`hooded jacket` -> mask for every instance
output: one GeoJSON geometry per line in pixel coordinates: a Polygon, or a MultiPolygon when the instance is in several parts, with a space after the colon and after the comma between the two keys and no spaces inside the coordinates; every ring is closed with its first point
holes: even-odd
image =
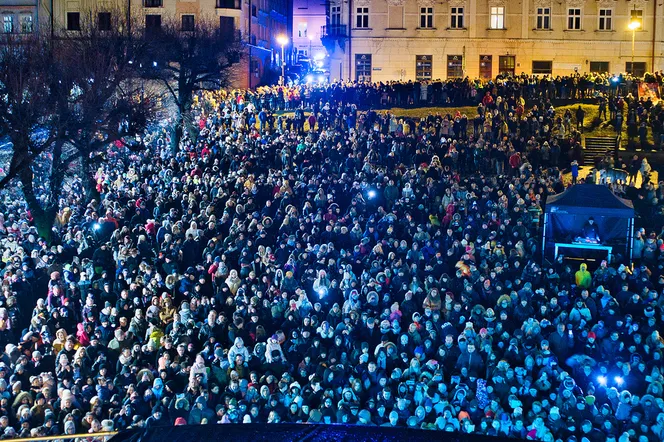
{"type": "Polygon", "coordinates": [[[203,396],[199,396],[195,401],[194,405],[191,410],[187,422],[190,425],[196,425],[201,424],[202,420],[205,419],[210,423],[211,419],[215,416],[213,410],[208,407],[205,399],[203,396]]]}
{"type": "Polygon", "coordinates": [[[235,362],[234,362],[237,355],[242,355],[245,362],[248,362],[250,357],[249,353],[246,347],[242,338],[240,337],[236,337],[233,345],[230,349],[228,353],[228,361],[231,366],[234,366],[235,362]]]}
{"type": "Polygon", "coordinates": [[[579,288],[586,289],[590,288],[592,280],[591,273],[587,270],[587,266],[585,263],[581,263],[579,271],[575,272],[575,278],[576,284],[579,288]]]}

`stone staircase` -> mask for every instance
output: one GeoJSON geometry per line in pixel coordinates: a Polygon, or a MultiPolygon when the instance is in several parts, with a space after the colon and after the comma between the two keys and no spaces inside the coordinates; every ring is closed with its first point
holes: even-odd
{"type": "Polygon", "coordinates": [[[585,137],[584,156],[584,165],[592,166],[606,155],[607,150],[614,152],[616,149],[618,141],[618,137],[585,137]]]}

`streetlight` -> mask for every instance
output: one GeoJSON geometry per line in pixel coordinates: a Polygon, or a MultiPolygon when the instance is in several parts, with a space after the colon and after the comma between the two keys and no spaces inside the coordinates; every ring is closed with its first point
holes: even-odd
{"type": "Polygon", "coordinates": [[[310,62],[311,64],[312,56],[312,43],[314,39],[314,36],[310,34],[308,37],[309,41],[309,53],[308,51],[309,57],[310,62]]]}
{"type": "Polygon", "coordinates": [[[632,43],[631,66],[631,72],[630,72],[633,76],[634,70],[634,64],[635,42],[635,31],[641,28],[641,21],[639,20],[633,19],[629,22],[628,27],[628,29],[632,31],[632,43]]]}
{"type": "Polygon", "coordinates": [[[277,42],[281,47],[281,58],[282,66],[281,84],[284,85],[285,81],[285,68],[286,64],[284,56],[284,50],[285,46],[289,43],[289,38],[285,35],[280,35],[276,38],[277,42]]]}

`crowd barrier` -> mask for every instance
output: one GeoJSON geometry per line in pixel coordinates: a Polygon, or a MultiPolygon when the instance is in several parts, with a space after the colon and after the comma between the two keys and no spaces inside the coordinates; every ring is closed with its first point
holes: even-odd
{"type": "Polygon", "coordinates": [[[119,433],[108,442],[209,442],[215,441],[288,442],[296,441],[319,442],[344,441],[361,442],[496,442],[519,441],[519,439],[502,437],[405,428],[350,425],[270,424],[220,424],[215,425],[177,426],[156,427],[140,430],[126,430],[119,433]]]}

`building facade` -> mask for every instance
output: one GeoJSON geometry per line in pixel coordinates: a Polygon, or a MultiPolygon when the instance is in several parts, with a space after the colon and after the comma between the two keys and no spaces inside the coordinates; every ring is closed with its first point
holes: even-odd
{"type": "Polygon", "coordinates": [[[161,27],[167,20],[174,20],[186,30],[194,27],[197,22],[203,20],[217,25],[231,38],[239,38],[246,44],[247,56],[243,58],[233,74],[233,84],[238,87],[254,87],[270,79],[266,77],[272,72],[278,72],[281,50],[274,37],[281,34],[290,35],[289,23],[292,12],[292,0],[67,0],[0,0],[0,15],[5,33],[27,33],[39,31],[48,32],[52,29],[58,32],[64,30],[75,31],[80,28],[84,14],[95,14],[99,26],[110,26],[114,21],[111,15],[130,10],[133,18],[148,30],[161,27]]]}
{"type": "Polygon", "coordinates": [[[563,75],[578,72],[633,72],[637,74],[664,69],[664,7],[659,0],[362,0],[331,0],[326,26],[323,30],[323,41],[330,55],[330,78],[375,81],[444,79],[465,76],[491,78],[502,73],[517,74],[521,73],[563,75]],[[631,22],[639,22],[638,30],[629,28],[631,22]]]}
{"type": "Polygon", "coordinates": [[[325,0],[293,0],[293,50],[296,55],[294,59],[298,62],[314,63],[321,62],[325,57],[326,53],[321,40],[321,31],[326,24],[326,7],[325,0]]]}
{"type": "Polygon", "coordinates": [[[38,26],[40,9],[39,0],[0,0],[0,18],[2,21],[2,33],[32,33],[38,26]]]}

